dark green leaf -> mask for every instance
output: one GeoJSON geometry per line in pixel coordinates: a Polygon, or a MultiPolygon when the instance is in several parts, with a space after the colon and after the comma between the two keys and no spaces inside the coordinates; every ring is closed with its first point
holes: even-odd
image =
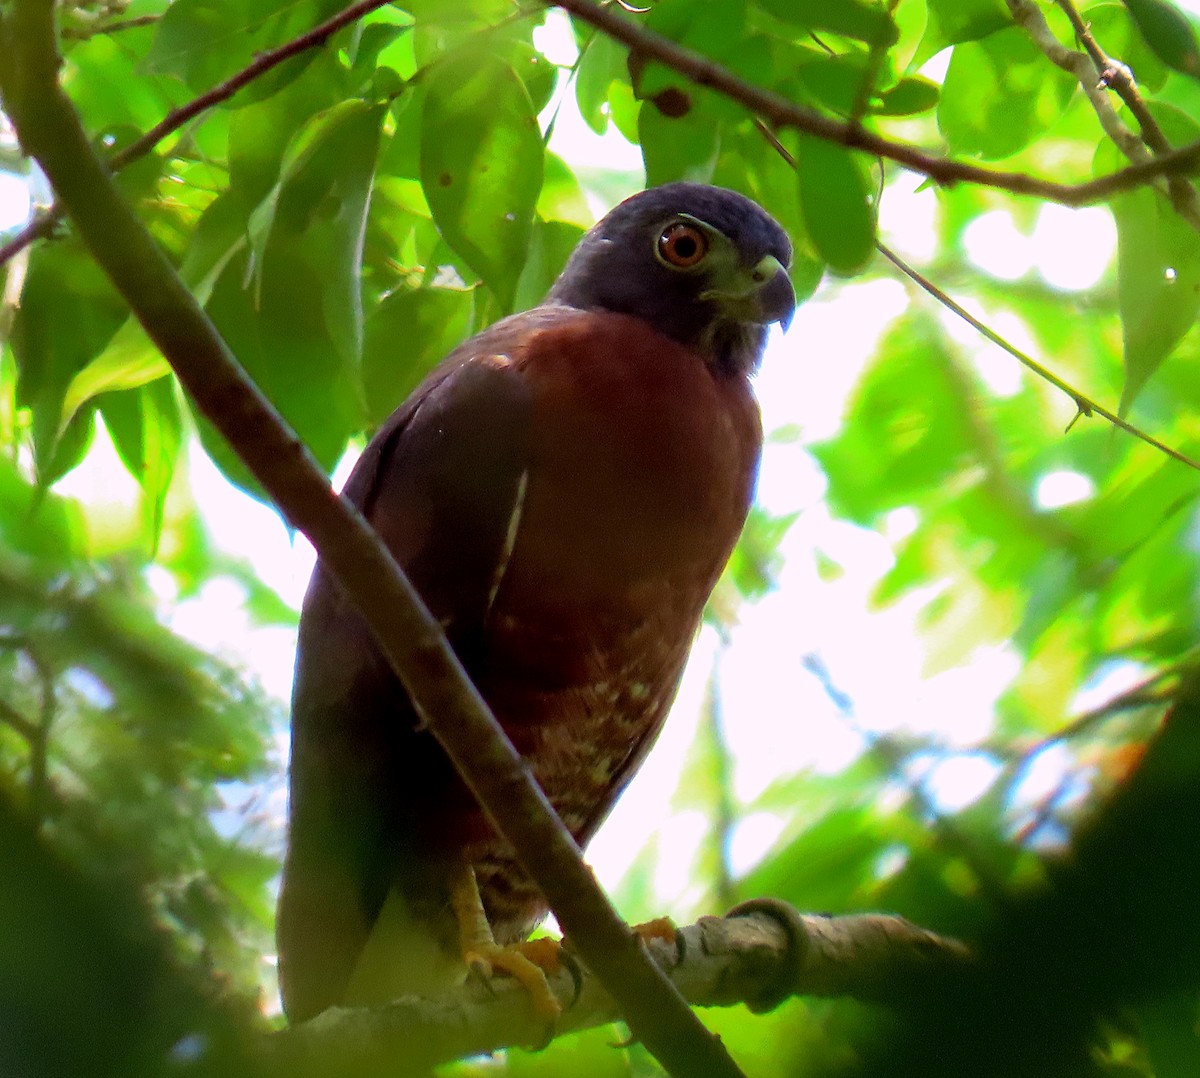
{"type": "Polygon", "coordinates": [[[872,107],[872,111],[882,115],[899,116],[913,115],[928,111],[936,107],[940,99],[941,89],[936,83],[922,77],[905,77],[894,86],[880,94],[880,103],[872,107]]]}
{"type": "Polygon", "coordinates": [[[560,273],[584,233],[584,229],[576,224],[560,221],[545,221],[539,220],[535,222],[529,255],[516,293],[516,305],[518,309],[526,309],[541,303],[549,289],[560,273]]]}
{"type": "Polygon", "coordinates": [[[1106,53],[1130,67],[1142,92],[1161,90],[1168,73],[1167,68],[1148,46],[1138,30],[1127,7],[1117,0],[1087,7],[1082,13],[1095,39],[1103,44],[1106,53]]]}
{"type": "Polygon", "coordinates": [[[12,347],[18,366],[18,402],[33,409],[33,448],[39,475],[49,484],[76,464],[92,431],[90,415],[72,426],[75,408],[64,404],[73,380],[105,346],[126,316],[124,303],[98,267],[74,240],[38,248],[32,257],[13,328],[12,347]],[[59,438],[67,438],[70,444],[58,449],[59,438]],[[64,314],[63,303],[69,304],[69,315],[64,314]]]}
{"type": "Polygon", "coordinates": [[[1126,376],[1119,409],[1125,414],[1141,390],[1195,321],[1200,305],[1200,247],[1194,228],[1180,218],[1160,194],[1146,187],[1114,198],[1112,204],[1118,235],[1118,268],[1119,298],[1123,330],[1126,376]]]}
{"type": "Polygon", "coordinates": [[[98,400],[100,411],[122,462],[141,486],[143,531],[151,551],[156,548],[162,528],[164,506],[182,443],[182,420],[175,396],[174,379],[165,376],[137,389],[102,395],[98,400]]]}
{"type": "Polygon", "coordinates": [[[816,31],[826,31],[856,39],[875,46],[889,46],[897,40],[896,26],[884,6],[868,3],[863,0],[811,0],[803,4],[790,0],[763,0],[763,8],[784,21],[816,31]]]}
{"type": "Polygon", "coordinates": [[[378,426],[406,398],[430,369],[468,336],[472,324],[473,296],[470,291],[442,288],[427,287],[399,290],[386,298],[367,320],[362,364],[364,392],[370,426],[378,426]]]}
{"type": "MultiPolygon", "coordinates": [[[[336,0],[246,0],[235,5],[222,0],[176,0],[157,22],[155,36],[145,64],[150,72],[177,76],[194,92],[201,93],[248,66],[257,53],[282,44],[316,25],[340,7],[336,0]]],[[[269,97],[301,73],[317,54],[306,49],[254,81],[231,100],[234,107],[269,97]]]]}
{"type": "Polygon", "coordinates": [[[314,116],[300,129],[283,157],[279,182],[250,216],[248,226],[256,283],[260,288],[267,244],[274,242],[292,243],[305,252],[313,268],[324,274],[324,311],[335,346],[349,373],[356,369],[362,348],[361,248],[374,173],[380,124],[385,107],[352,99],[314,116]]]}
{"type": "Polygon", "coordinates": [[[604,34],[596,32],[584,45],[574,81],[576,100],[583,118],[594,131],[601,134],[607,129],[609,117],[606,109],[612,82],[627,80],[629,76],[626,61],[626,54],[619,44],[604,34]]]}
{"type": "Polygon", "coordinates": [[[797,169],[801,207],[808,234],[821,256],[835,272],[850,275],[862,269],[873,253],[875,236],[875,213],[869,199],[869,190],[864,173],[851,153],[843,146],[810,136],[802,136],[798,142],[797,169]]]}
{"type": "Polygon", "coordinates": [[[1194,28],[1186,16],[1167,0],[1123,0],[1145,41],[1163,63],[1168,67],[1200,80],[1200,48],[1194,28]]]}
{"type": "Polygon", "coordinates": [[[925,33],[912,63],[916,68],[948,46],[981,39],[995,32],[1012,26],[1012,16],[1004,0],[928,0],[928,19],[925,33]]]}
{"type": "MultiPolygon", "coordinates": [[[[268,245],[257,291],[247,286],[246,258],[240,256],[229,263],[215,284],[206,309],[236,356],[325,468],[331,470],[344,450],[348,437],[362,426],[359,379],[348,376],[326,316],[325,279],[291,243],[268,245]]],[[[207,450],[232,480],[255,496],[262,496],[256,482],[206,422],[199,425],[207,450]]]]}
{"type": "Polygon", "coordinates": [[[510,309],[525,257],[534,211],[542,179],[544,148],[532,104],[522,82],[508,65],[486,54],[460,51],[439,63],[429,72],[421,136],[421,179],[425,195],[440,233],[494,291],[505,309],[510,309]]]}
{"type": "Polygon", "coordinates": [[[711,182],[720,147],[720,129],[706,110],[693,109],[678,117],[665,116],[653,102],[644,102],[639,115],[639,139],[645,164],[648,187],[678,180],[711,182]]]}

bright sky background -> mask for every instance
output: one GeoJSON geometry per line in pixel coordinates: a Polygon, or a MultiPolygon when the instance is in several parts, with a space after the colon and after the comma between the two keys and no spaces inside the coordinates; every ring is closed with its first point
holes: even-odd
{"type": "MultiPolygon", "coordinates": [[[[963,750],[919,777],[946,808],[968,804],[992,779],[996,766],[970,747],[989,732],[993,703],[1019,668],[1016,652],[1004,645],[979,648],[965,666],[926,675],[916,615],[933,593],[913,593],[884,611],[871,606],[872,589],[893,563],[889,542],[916,525],[911,512],[899,509],[888,519],[888,537],[832,519],[823,500],[824,478],[804,445],[836,433],[852,389],[886,327],[906,310],[910,295],[897,279],[828,283],[799,310],[788,335],[774,337],[756,384],[767,431],[794,424],[801,432],[800,442],[767,442],[757,498],[771,513],[801,513],[782,543],[783,566],[774,592],[743,609],[719,668],[726,733],[733,754],[735,794],[749,802],[775,778],[805,767],[836,772],[863,749],[863,731],[891,731],[919,719],[919,730],[963,750]],[[818,654],[832,685],[853,703],[850,716],[803,663],[818,654]],[[844,570],[836,580],[822,580],[817,571],[817,551],[832,552],[844,570]]],[[[672,812],[670,803],[682,758],[692,740],[717,646],[714,632],[701,635],[672,717],[658,746],[588,851],[601,882],[614,886],[643,846],[650,820],[662,823],[662,863],[654,886],[663,908],[684,917],[698,894],[688,883],[694,854],[707,825],[697,812],[672,812]]],[[[982,270],[1006,281],[1034,275],[1064,292],[1090,287],[1111,262],[1116,236],[1108,210],[1045,206],[1028,233],[1001,209],[977,219],[965,235],[966,254],[982,270]]],[[[249,561],[264,581],[297,608],[314,558],[306,539],[292,538],[276,514],[230,486],[196,444],[192,446],[185,475],[219,548],[249,561]]],[[[249,624],[238,584],[213,580],[198,598],[175,604],[168,573],[150,572],[172,627],[198,643],[248,665],[271,692],[286,700],[290,687],[294,633],[249,624]]],[[[932,252],[937,195],[917,190],[918,178],[903,173],[885,192],[879,221],[883,240],[919,267],[932,252]]],[[[586,127],[566,94],[550,147],[573,164],[630,171],[629,192],[641,187],[641,154],[613,129],[601,139],[586,127]]],[[[96,518],[137,511],[137,489],[102,436],[84,464],[56,488],[96,507],[96,518]]],[[[1013,360],[947,313],[946,329],[964,344],[986,385],[999,394],[1014,394],[1027,376],[1013,360]]],[[[738,825],[730,851],[735,872],[751,867],[792,820],[757,812],[738,825]]],[[[1047,508],[1087,498],[1094,492],[1084,476],[1059,472],[1042,477],[1037,498],[1047,508]]],[[[22,223],[30,210],[25,182],[0,171],[0,230],[22,223]]],[[[554,59],[570,61],[571,41],[561,14],[553,12],[541,40],[554,59]]],[[[1035,798],[1056,781],[1061,765],[1049,755],[1026,779],[1025,795],[1035,798]]],[[[1118,672],[1108,683],[1092,687],[1081,705],[1119,690],[1130,674],[1118,672]]],[[[1003,317],[990,317],[995,328],[1021,345],[1027,334],[1003,317]]],[[[11,134],[0,128],[0,167],[12,149],[11,134]]],[[[282,819],[282,785],[270,796],[282,819]]],[[[279,731],[281,768],[287,733],[279,731]]],[[[1200,0],[1180,4],[1200,13],[1200,0]]]]}

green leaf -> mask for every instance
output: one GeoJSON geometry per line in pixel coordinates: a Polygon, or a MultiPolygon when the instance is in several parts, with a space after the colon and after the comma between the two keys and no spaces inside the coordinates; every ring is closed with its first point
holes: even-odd
{"type": "Polygon", "coordinates": [[[842,55],[830,55],[805,49],[803,60],[796,65],[795,74],[801,87],[818,105],[840,114],[849,114],[860,96],[860,89],[870,76],[866,54],[859,52],[842,55]]]}
{"type": "Polygon", "coordinates": [[[1113,198],[1112,207],[1118,233],[1118,298],[1122,318],[1125,376],[1119,410],[1123,416],[1145,385],[1195,321],[1200,305],[1200,249],[1194,229],[1180,218],[1161,195],[1147,187],[1113,198]]]}
{"type": "Polygon", "coordinates": [[[91,416],[85,417],[72,427],[75,409],[66,403],[75,378],[89,366],[127,316],[127,309],[115,289],[78,242],[68,241],[36,248],[32,256],[13,327],[11,344],[18,368],[18,403],[31,408],[34,457],[40,478],[47,484],[69,471],[78,461],[90,438],[91,416]],[[70,443],[60,448],[61,439],[70,443]]]}
{"type": "MultiPolygon", "coordinates": [[[[128,317],[101,353],[72,379],[65,392],[61,413],[61,424],[69,423],[77,410],[86,402],[99,393],[136,388],[160,378],[171,370],[169,365],[134,317],[128,317]]],[[[188,254],[179,273],[201,305],[207,302],[214,284],[229,262],[245,249],[245,214],[236,199],[224,196],[211,204],[196,227],[188,254]]]]}
{"type": "Polygon", "coordinates": [[[961,414],[960,399],[943,363],[935,359],[947,346],[927,319],[918,315],[899,322],[882,343],[880,352],[864,375],[851,400],[843,433],[813,450],[830,480],[828,499],[837,514],[865,525],[872,525],[880,514],[899,506],[917,506],[940,493],[975,458],[969,429],[961,414]]]}
{"type": "Polygon", "coordinates": [[[138,389],[103,395],[98,402],[106,426],[122,461],[141,486],[143,534],[148,538],[151,551],[156,550],[161,532],[166,498],[182,444],[182,422],[172,378],[164,376],[138,389]]]}
{"type": "MultiPolygon", "coordinates": [[[[214,287],[206,309],[237,358],[325,468],[330,471],[343,452],[349,436],[361,428],[360,380],[348,376],[326,316],[325,279],[294,244],[283,242],[268,245],[257,295],[246,286],[246,258],[230,261],[214,287]]],[[[243,465],[205,421],[198,424],[206,449],[230,479],[258,498],[262,492],[243,465]]]]}
{"type": "Polygon", "coordinates": [[[912,61],[912,68],[919,67],[927,60],[948,46],[981,39],[999,30],[1012,27],[1012,17],[1004,0],[927,0],[928,16],[925,33],[912,61]]]}
{"type": "Polygon", "coordinates": [[[940,130],[954,153],[993,160],[1010,156],[1036,140],[1061,117],[1064,107],[1077,86],[1071,76],[1046,62],[1044,56],[1023,30],[1013,27],[980,41],[956,45],[943,86],[937,116],[940,130]]]}
{"type": "Polygon", "coordinates": [[[1107,54],[1120,60],[1132,70],[1143,93],[1148,90],[1156,92],[1162,88],[1169,71],[1142,37],[1128,9],[1123,3],[1117,0],[1087,7],[1082,13],[1095,39],[1102,43],[1107,54]]]}
{"type": "Polygon", "coordinates": [[[299,130],[284,155],[279,180],[265,200],[250,214],[248,226],[256,290],[260,289],[267,244],[294,240],[307,254],[312,265],[324,274],[323,300],[325,315],[336,349],[349,371],[356,369],[362,346],[361,261],[365,220],[371,194],[381,121],[386,107],[351,99],[315,115],[299,130]]]}
{"type": "Polygon", "coordinates": [[[363,382],[369,422],[373,427],[380,425],[435,365],[468,336],[472,325],[473,295],[470,291],[432,287],[399,290],[386,297],[367,320],[362,363],[363,382]]]}
{"type": "Polygon", "coordinates": [[[533,107],[524,85],[509,65],[485,53],[458,51],[429,70],[421,135],[421,182],[435,222],[446,241],[479,274],[506,310],[510,309],[526,254],[534,211],[542,181],[544,148],[533,107]]]}
{"type": "Polygon", "coordinates": [[[1186,16],[1166,0],[1123,0],[1145,40],[1161,61],[1171,68],[1193,78],[1200,79],[1200,49],[1194,28],[1186,16]]]}
{"type": "Polygon", "coordinates": [[[585,231],[580,225],[559,221],[547,221],[537,220],[535,224],[528,258],[517,289],[516,302],[517,309],[527,309],[540,303],[561,272],[585,231]]]}
{"type": "Polygon", "coordinates": [[[576,100],[581,114],[587,124],[598,134],[603,134],[608,127],[609,117],[607,110],[611,85],[614,81],[623,82],[629,78],[625,52],[619,44],[606,35],[596,32],[583,49],[574,79],[576,100]]]}
{"type": "MultiPolygon", "coordinates": [[[[234,4],[224,0],[175,0],[157,22],[155,36],[144,65],[150,73],[174,75],[199,94],[248,66],[258,53],[282,44],[314,26],[339,9],[338,0],[247,0],[234,4]]],[[[299,75],[318,53],[306,49],[249,84],[232,99],[234,107],[270,96],[299,75]]]]}
{"type": "Polygon", "coordinates": [[[706,183],[711,181],[719,153],[721,137],[719,126],[706,110],[693,107],[685,114],[675,117],[664,115],[653,101],[643,102],[638,121],[639,139],[645,164],[647,187],[678,180],[706,183]]]}
{"type": "Polygon", "coordinates": [[[763,0],[762,7],[783,21],[814,31],[826,31],[859,40],[871,45],[886,47],[896,42],[899,32],[884,5],[867,3],[863,0],[808,0],[804,3],[798,3],[794,0],[763,0]]]}
{"type": "Polygon", "coordinates": [[[875,237],[875,212],[870,202],[866,177],[851,153],[843,146],[804,134],[798,141],[797,170],[801,207],[808,234],[821,256],[836,273],[851,275],[862,269],[873,253],[875,237]]]}
{"type": "Polygon", "coordinates": [[[903,78],[894,86],[880,93],[878,105],[872,107],[871,111],[882,115],[901,116],[914,115],[931,110],[938,105],[942,88],[930,80],[917,76],[903,78]]]}

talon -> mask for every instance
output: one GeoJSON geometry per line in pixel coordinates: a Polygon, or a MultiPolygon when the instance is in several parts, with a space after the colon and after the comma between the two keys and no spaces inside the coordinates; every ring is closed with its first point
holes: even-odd
{"type": "Polygon", "coordinates": [[[459,927],[461,953],[471,975],[477,978],[494,994],[493,978],[498,973],[508,974],[520,983],[529,995],[534,1012],[545,1024],[546,1034],[542,1048],[551,1039],[563,1008],[548,983],[547,976],[562,969],[561,946],[556,940],[545,938],[504,946],[496,942],[482,904],[474,871],[470,866],[463,866],[451,882],[450,897],[459,927]]]}
{"type": "Polygon", "coordinates": [[[564,944],[560,944],[557,957],[560,967],[566,969],[572,978],[572,995],[565,1009],[570,1010],[579,1002],[583,988],[583,969],[575,955],[564,944]]]}

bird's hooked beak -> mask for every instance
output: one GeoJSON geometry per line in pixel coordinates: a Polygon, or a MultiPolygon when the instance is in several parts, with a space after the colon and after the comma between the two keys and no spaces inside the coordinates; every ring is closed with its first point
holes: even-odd
{"type": "Polygon", "coordinates": [[[700,299],[713,301],[729,319],[737,321],[757,323],[763,325],[778,322],[786,332],[793,319],[796,304],[795,293],[786,267],[773,255],[766,255],[749,271],[740,265],[724,274],[717,287],[709,289],[700,294],[700,299]]]}

